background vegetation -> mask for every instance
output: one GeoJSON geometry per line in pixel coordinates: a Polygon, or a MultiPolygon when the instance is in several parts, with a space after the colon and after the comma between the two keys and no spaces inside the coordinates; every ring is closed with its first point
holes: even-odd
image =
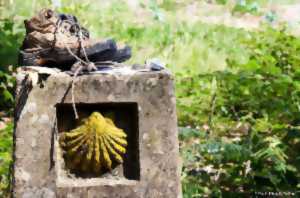
{"type": "MultiPolygon", "coordinates": [[[[139,2],[138,12],[123,1],[113,1],[106,3],[101,1],[59,0],[22,1],[18,0],[0,1],[0,122],[4,126],[0,133],[0,197],[8,196],[10,176],[9,172],[11,160],[12,134],[12,125],[10,119],[14,102],[13,89],[15,81],[13,74],[16,67],[17,54],[24,35],[23,20],[31,16],[42,7],[52,7],[64,12],[75,14],[91,32],[93,37],[111,37],[122,42],[129,43],[133,48],[133,56],[129,63],[142,63],[148,58],[156,57],[166,62],[169,68],[176,75],[177,106],[180,129],[180,149],[183,162],[182,173],[182,182],[184,197],[239,197],[241,193],[266,192],[298,192],[300,188],[300,158],[299,154],[300,138],[300,39],[290,35],[284,26],[276,29],[266,26],[255,32],[218,25],[205,24],[176,14],[179,9],[193,1],[176,1],[170,0],[139,2]]],[[[252,5],[263,6],[267,1],[236,1],[233,11],[252,12],[252,9],[238,7],[252,5]]],[[[227,5],[234,1],[215,1],[227,5]]]]}

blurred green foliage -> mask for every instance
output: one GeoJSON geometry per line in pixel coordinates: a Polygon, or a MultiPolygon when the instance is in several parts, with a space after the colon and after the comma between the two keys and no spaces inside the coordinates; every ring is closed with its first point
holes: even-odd
{"type": "Polygon", "coordinates": [[[0,197],[7,197],[10,191],[11,175],[11,165],[12,157],[11,159],[12,147],[12,140],[13,136],[12,131],[13,131],[13,127],[12,123],[11,123],[7,125],[5,129],[1,130],[0,131],[0,197]]]}
{"type": "Polygon", "coordinates": [[[232,10],[233,13],[242,13],[242,14],[244,13],[259,14],[260,6],[258,2],[257,1],[249,0],[238,0],[234,6],[232,10]]]}
{"type": "Polygon", "coordinates": [[[4,110],[10,112],[12,107],[14,103],[13,94],[14,85],[15,81],[13,76],[12,78],[13,65],[16,65],[17,61],[18,49],[21,42],[23,38],[23,33],[19,32],[14,22],[11,18],[4,18],[0,13],[0,58],[1,56],[0,65],[0,111],[4,110]]]}
{"type": "MultiPolygon", "coordinates": [[[[245,39],[239,41],[246,46],[245,50],[249,51],[249,60],[245,63],[241,64],[230,58],[227,60],[229,67],[225,70],[202,75],[192,75],[186,72],[185,77],[181,78],[177,86],[184,84],[184,90],[178,89],[178,105],[181,122],[199,128],[199,137],[204,132],[208,133],[205,138],[198,137],[197,142],[190,143],[185,136],[182,148],[184,160],[184,174],[183,185],[187,193],[190,182],[197,186],[194,193],[202,193],[218,197],[230,192],[274,192],[299,191],[300,176],[299,172],[300,166],[299,150],[300,142],[300,122],[299,118],[300,108],[300,71],[300,39],[287,34],[284,29],[278,30],[268,28],[261,32],[253,33],[245,39]]],[[[196,139],[193,135],[189,139],[196,139]]]]}
{"type": "Polygon", "coordinates": [[[14,87],[15,80],[13,76],[11,74],[0,70],[0,109],[5,110],[9,112],[14,103],[13,91],[14,87]]]}
{"type": "Polygon", "coordinates": [[[5,18],[1,19],[0,17],[0,41],[1,39],[0,48],[0,56],[4,58],[1,58],[1,66],[2,64],[1,70],[7,70],[6,66],[11,65],[15,65],[17,61],[17,55],[18,49],[23,37],[23,33],[17,32],[19,31],[15,29],[16,27],[14,21],[9,18],[5,18]]]}
{"type": "MultiPolygon", "coordinates": [[[[161,58],[176,75],[177,106],[180,129],[180,145],[183,162],[182,182],[184,197],[239,197],[237,193],[260,191],[299,191],[299,148],[300,74],[299,61],[300,39],[289,35],[284,29],[278,30],[266,28],[259,32],[248,32],[244,30],[226,27],[221,25],[209,25],[176,15],[177,10],[193,1],[173,1],[169,0],[141,2],[135,7],[131,7],[124,1],[112,1],[108,3],[103,1],[55,0],[26,1],[11,0],[6,4],[0,4],[0,109],[7,111],[13,107],[13,89],[15,80],[12,76],[13,69],[8,69],[9,65],[16,66],[17,54],[24,35],[23,20],[31,16],[42,7],[51,7],[63,12],[74,14],[91,32],[92,37],[111,37],[121,42],[128,43],[133,47],[133,56],[129,63],[142,63],[148,58],[161,58]],[[235,191],[235,195],[227,194],[235,191]]],[[[6,129],[0,132],[0,189],[3,195],[9,184],[9,172],[12,132],[12,127],[9,123],[6,129]]],[[[226,0],[218,3],[227,4],[226,0]]]]}

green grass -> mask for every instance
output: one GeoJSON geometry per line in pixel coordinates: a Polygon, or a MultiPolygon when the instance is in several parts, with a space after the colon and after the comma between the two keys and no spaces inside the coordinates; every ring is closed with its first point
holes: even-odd
{"type": "Polygon", "coordinates": [[[0,131],[0,197],[4,197],[8,194],[9,190],[10,178],[10,168],[12,160],[12,134],[13,126],[12,124],[8,124],[8,125],[5,129],[1,130],[0,131]]]}
{"type": "MultiPolygon", "coordinates": [[[[92,37],[97,38],[97,37],[104,38],[111,37],[120,42],[129,43],[133,48],[133,55],[129,63],[144,63],[146,59],[155,57],[159,58],[167,63],[169,68],[175,73],[187,70],[193,70],[194,72],[203,73],[212,72],[218,70],[223,70],[227,67],[226,60],[229,56],[236,58],[238,62],[243,61],[247,58],[242,46],[238,43],[238,38],[247,36],[247,32],[222,26],[213,26],[201,23],[187,23],[185,19],[179,20],[176,15],[176,9],[172,12],[166,12],[160,7],[158,11],[149,6],[145,6],[140,8],[142,12],[142,21],[138,20],[133,10],[127,7],[127,4],[121,1],[116,2],[104,7],[100,3],[89,0],[84,2],[77,0],[64,0],[63,7],[58,10],[65,12],[76,14],[85,26],[91,31],[92,37]],[[162,12],[164,15],[164,21],[155,20],[155,14],[152,12],[162,12]],[[97,5],[95,7],[92,2],[97,5]]],[[[23,25],[23,19],[28,17],[33,14],[30,10],[39,10],[40,7],[45,7],[47,0],[37,1],[36,5],[29,4],[31,1],[24,2],[19,0],[13,0],[14,4],[9,6],[10,14],[14,15],[15,29],[16,32],[24,32],[23,25]],[[22,6],[16,6],[22,3],[22,6]]],[[[8,16],[8,13],[2,14],[8,16]]]]}

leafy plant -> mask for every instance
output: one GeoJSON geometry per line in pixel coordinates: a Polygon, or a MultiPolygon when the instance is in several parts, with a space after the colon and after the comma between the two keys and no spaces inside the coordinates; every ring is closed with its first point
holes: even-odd
{"type": "Polygon", "coordinates": [[[0,196],[3,197],[8,197],[10,188],[11,178],[11,172],[10,167],[11,169],[12,155],[12,132],[13,126],[12,124],[8,124],[6,128],[2,130],[0,130],[0,176],[0,196]]]}
{"type": "Polygon", "coordinates": [[[287,34],[284,28],[277,30],[269,28],[262,32],[254,33],[245,39],[240,40],[249,52],[249,60],[241,64],[230,58],[227,60],[230,67],[224,71],[220,71],[200,76],[188,74],[189,77],[183,77],[180,82],[188,81],[177,86],[183,86],[178,96],[179,100],[180,118],[187,123],[192,120],[193,126],[199,126],[208,133],[208,139],[193,141],[192,145],[182,144],[182,154],[185,158],[184,170],[185,174],[184,181],[197,182],[197,186],[211,186],[202,192],[214,196],[221,196],[234,191],[242,193],[257,191],[295,191],[299,187],[300,177],[299,173],[300,166],[298,154],[300,138],[299,115],[300,111],[299,104],[300,99],[299,72],[300,59],[298,54],[300,53],[300,39],[287,34]],[[180,108],[186,104],[186,97],[193,98],[191,103],[199,108],[180,108]],[[199,156],[198,160],[188,156],[199,156]]]}
{"type": "Polygon", "coordinates": [[[0,57],[4,57],[0,59],[0,110],[7,110],[11,111],[11,109],[14,103],[13,92],[15,81],[14,77],[12,75],[13,66],[11,65],[16,65],[17,61],[17,55],[20,44],[23,37],[21,32],[19,32],[17,26],[11,18],[7,18],[1,19],[1,13],[0,15],[0,41],[1,39],[0,48],[0,57]]]}
{"type": "Polygon", "coordinates": [[[13,77],[7,73],[0,71],[0,109],[10,110],[14,103],[13,90],[15,82],[15,81],[14,77],[13,77]]]}
{"type": "Polygon", "coordinates": [[[0,70],[6,70],[5,66],[12,65],[16,65],[18,59],[17,54],[19,47],[23,37],[23,32],[19,32],[18,28],[14,22],[11,18],[7,18],[1,19],[1,15],[0,18],[0,41],[1,39],[0,48],[0,56],[2,57],[6,57],[0,60],[0,70]]]}

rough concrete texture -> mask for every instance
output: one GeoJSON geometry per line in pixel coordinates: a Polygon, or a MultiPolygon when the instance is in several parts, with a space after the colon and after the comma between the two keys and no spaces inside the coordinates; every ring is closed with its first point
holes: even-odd
{"type": "Polygon", "coordinates": [[[65,73],[51,69],[23,67],[19,71],[17,77],[17,102],[16,107],[14,139],[15,143],[14,156],[14,169],[13,196],[17,198],[50,198],[54,197],[63,198],[133,198],[137,197],[144,198],[157,198],[161,197],[168,198],[181,197],[180,182],[179,151],[177,133],[177,127],[173,81],[172,77],[167,70],[156,72],[120,72],[98,73],[79,76],[76,81],[75,95],[76,103],[105,103],[136,102],[138,106],[138,151],[140,170],[140,179],[132,180],[124,178],[85,178],[69,177],[61,164],[63,159],[57,141],[56,118],[56,105],[62,103],[71,104],[71,86],[72,77],[65,73]]]}

